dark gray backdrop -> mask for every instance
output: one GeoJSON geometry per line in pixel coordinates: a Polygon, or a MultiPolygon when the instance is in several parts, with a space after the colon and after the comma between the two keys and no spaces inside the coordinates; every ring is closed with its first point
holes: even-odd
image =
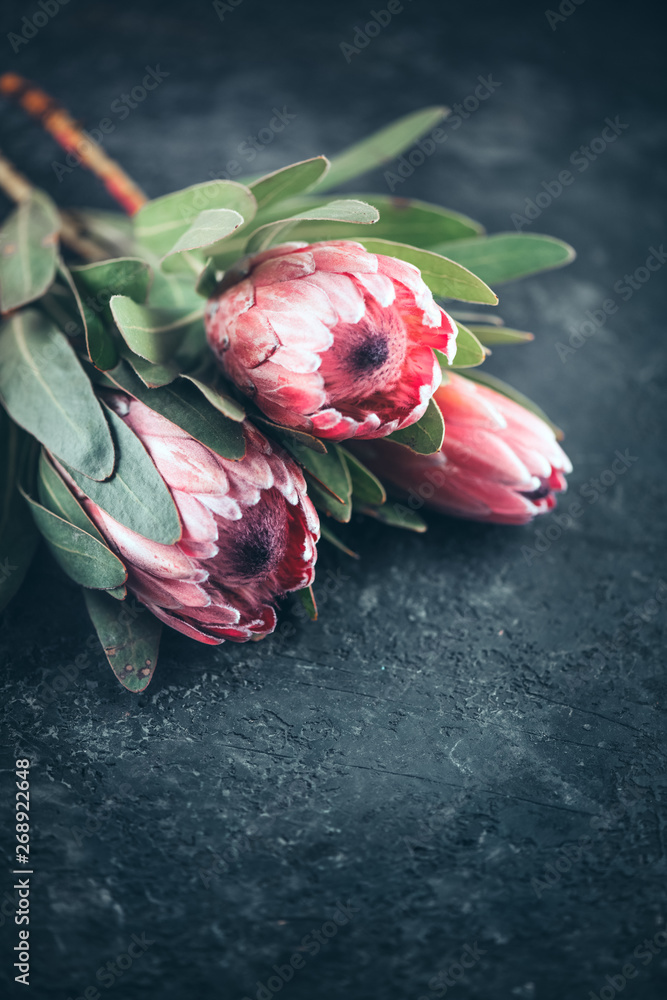
{"type": "MultiPolygon", "coordinates": [[[[69,1],[15,54],[9,37],[38,3],[5,5],[0,42],[7,65],[44,86],[89,127],[112,117],[107,146],[152,197],[222,172],[247,137],[268,126],[276,107],[293,116],[248,168],[259,172],[342,146],[422,104],[461,102],[491,73],[495,92],[396,193],[441,202],[501,231],[616,115],[625,129],[529,227],[561,236],[579,250],[573,267],[501,289],[501,314],[510,325],[537,333],[529,348],[497,349],[488,367],[538,399],[564,428],[575,469],[561,512],[578,498],[585,513],[559,533],[552,517],[524,529],[477,526],[431,517],[427,536],[403,535],[366,522],[352,528],[359,564],[323,547],[318,577],[321,621],[305,625],[288,604],[283,617],[295,636],[242,646],[202,647],[169,633],[152,687],[139,698],[122,691],[95,647],[80,595],[42,552],[22,592],[1,618],[2,700],[6,709],[3,808],[13,805],[13,756],[31,755],[34,861],[31,930],[34,998],[116,997],[289,998],[540,1000],[615,995],[653,1000],[664,994],[667,951],[642,945],[665,928],[664,697],[664,394],[665,384],[664,273],[655,272],[628,295],[624,282],[664,240],[665,133],[658,4],[562,3],[562,21],[548,18],[542,3],[410,3],[348,63],[341,49],[383,4],[348,0],[327,4],[243,0],[218,14],[211,3],[69,1]],[[557,348],[608,298],[619,310],[563,360],[557,348]],[[141,82],[148,66],[167,76],[127,117],[113,104],[141,82]],[[126,953],[136,934],[132,966],[96,972],[126,953]],[[287,984],[277,977],[295,953],[304,960],[287,984]],[[609,472],[618,450],[628,458],[622,474],[609,472]],[[630,961],[639,973],[624,984],[623,966],[630,961]]],[[[58,178],[52,164],[65,158],[23,113],[3,103],[2,146],[15,162],[63,203],[113,207],[96,181],[81,168],[58,178]]],[[[3,927],[0,974],[11,980],[15,929],[8,917],[3,927]]],[[[13,840],[7,818],[0,848],[8,863],[13,840]]],[[[363,186],[388,191],[381,170],[363,186]]]]}

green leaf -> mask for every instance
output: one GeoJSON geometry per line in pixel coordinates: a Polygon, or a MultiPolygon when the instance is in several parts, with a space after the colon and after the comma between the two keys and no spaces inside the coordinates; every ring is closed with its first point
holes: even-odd
{"type": "Polygon", "coordinates": [[[344,151],[332,159],[330,170],[318,187],[327,190],[342,184],[351,179],[378,167],[398,156],[424,134],[436,127],[449,113],[449,109],[442,107],[429,107],[405,116],[344,151]]]}
{"type": "Polygon", "coordinates": [[[359,559],[359,555],[344,544],[336,535],[332,530],[327,523],[321,522],[320,526],[321,538],[327,541],[352,558],[359,559]]]}
{"type": "MultiPolygon", "coordinates": [[[[89,479],[69,467],[68,471],[83,493],[117,521],[146,538],[168,545],[177,542],[181,536],[181,524],[177,509],[166,485],[139,439],[117,414],[108,408],[108,414],[117,447],[118,459],[114,475],[103,484],[89,479]]],[[[156,393],[162,390],[145,390],[156,393]]]]}
{"type": "Polygon", "coordinates": [[[152,279],[152,269],[146,261],[135,257],[126,257],[92,263],[71,268],[72,276],[81,294],[87,296],[87,303],[98,312],[108,306],[110,298],[114,295],[124,295],[139,303],[145,302],[152,279]]]}
{"type": "Polygon", "coordinates": [[[212,259],[209,259],[197,280],[195,286],[195,290],[198,295],[206,299],[210,298],[214,294],[218,281],[218,269],[212,259]]]}
{"type": "Polygon", "coordinates": [[[139,693],[147,687],[153,675],[157,661],[162,625],[145,607],[134,602],[120,605],[108,595],[84,590],[84,596],[88,611],[112,670],[122,685],[132,693],[139,693]]]}
{"type": "Polygon", "coordinates": [[[191,275],[184,277],[179,274],[166,274],[159,267],[159,259],[154,257],[155,269],[146,304],[150,307],[181,310],[185,313],[201,308],[200,296],[196,292],[191,275]]]}
{"type": "Polygon", "coordinates": [[[76,582],[87,588],[104,590],[117,588],[123,585],[127,577],[125,567],[119,558],[104,544],[83,530],[44,507],[23,491],[23,496],[28,503],[37,527],[45,539],[52,554],[63,570],[76,582]]]}
{"type": "Polygon", "coordinates": [[[181,376],[195,385],[212,406],[229,419],[236,422],[241,422],[246,418],[245,410],[231,397],[219,391],[215,386],[189,375],[181,376]]]}
{"type": "Polygon", "coordinates": [[[115,321],[125,341],[134,352],[150,362],[160,364],[170,360],[194,324],[203,325],[204,308],[201,303],[197,309],[186,312],[180,309],[163,309],[139,305],[126,296],[118,295],[111,298],[110,307],[115,321]]]}
{"type": "Polygon", "coordinates": [[[502,318],[496,313],[463,311],[457,308],[454,308],[448,311],[453,318],[462,322],[472,329],[471,324],[475,323],[482,324],[489,324],[500,327],[504,325],[502,318]]]}
{"type": "MultiPolygon", "coordinates": [[[[367,203],[379,210],[380,217],[373,229],[373,238],[396,240],[418,247],[430,248],[445,241],[461,239],[482,233],[484,228],[465,216],[443,208],[417,200],[370,194],[359,194],[349,196],[367,203]]],[[[307,231],[309,240],[357,239],[357,234],[352,226],[345,223],[325,223],[319,226],[310,221],[307,231]]],[[[312,196],[294,199],[280,208],[292,212],[303,211],[308,208],[321,206],[326,203],[320,198],[312,196]]],[[[289,238],[298,239],[300,227],[296,226],[289,238]]]]}
{"type": "Polygon", "coordinates": [[[293,164],[264,176],[252,182],[249,186],[257,202],[258,208],[262,210],[275,203],[286,200],[311,188],[324,177],[329,169],[329,160],[323,156],[320,156],[293,164]]]}
{"type": "Polygon", "coordinates": [[[426,523],[420,516],[397,501],[392,501],[380,507],[364,506],[359,507],[360,513],[370,516],[389,526],[406,529],[418,533],[424,533],[427,529],[426,523]]]}
{"type": "Polygon", "coordinates": [[[355,502],[366,503],[376,505],[382,505],[386,500],[386,492],[380,480],[368,469],[362,463],[358,458],[346,449],[339,447],[340,451],[344,454],[352,482],[352,497],[355,502]]]}
{"type": "Polygon", "coordinates": [[[46,452],[42,449],[39,461],[37,482],[39,501],[48,510],[105,544],[105,540],[72,493],[60,474],[48,458],[46,452]]]}
{"type": "MultiPolygon", "coordinates": [[[[479,278],[464,267],[450,259],[433,252],[391,241],[382,239],[359,237],[357,241],[363,244],[369,252],[395,257],[413,264],[418,267],[425,282],[434,294],[439,297],[495,305],[498,300],[494,292],[479,278]]],[[[458,246],[462,241],[455,240],[448,244],[448,248],[458,246]]]]}
{"type": "Polygon", "coordinates": [[[272,421],[259,412],[253,411],[251,417],[253,423],[259,423],[268,428],[272,435],[278,437],[280,441],[286,444],[285,438],[293,440],[313,451],[322,454],[326,454],[327,450],[326,446],[322,440],[306,432],[282,425],[277,424],[272,421]]]}
{"type": "Polygon", "coordinates": [[[309,586],[298,591],[298,596],[310,619],[313,621],[317,620],[318,615],[317,608],[312,586],[309,586]]]}
{"type": "Polygon", "coordinates": [[[163,256],[163,260],[185,251],[202,250],[213,256],[219,243],[243,224],[245,218],[236,211],[222,208],[220,209],[206,209],[199,214],[189,228],[179,238],[167,253],[163,256]]]}
{"type": "Polygon", "coordinates": [[[34,300],[39,297],[49,288],[55,277],[57,257],[57,238],[60,224],[56,207],[48,196],[42,192],[35,190],[11,214],[0,231],[0,307],[3,312],[8,312],[34,300]]]}
{"type": "Polygon", "coordinates": [[[0,611],[5,607],[21,586],[30,565],[39,537],[35,524],[17,487],[31,451],[31,443],[27,435],[11,421],[6,412],[0,406],[0,611]]]}
{"type": "Polygon", "coordinates": [[[444,440],[445,428],[444,422],[441,412],[433,398],[431,398],[426,411],[419,421],[406,428],[395,431],[386,438],[402,445],[417,453],[426,455],[438,452],[441,448],[444,440]]]}
{"type": "Polygon", "coordinates": [[[202,444],[223,457],[234,460],[242,459],[245,454],[245,439],[242,426],[235,417],[231,419],[209,401],[192,381],[180,378],[170,384],[149,390],[127,365],[121,364],[107,374],[116,385],[180,427],[202,444]]]}
{"type": "Polygon", "coordinates": [[[338,200],[319,207],[306,210],[291,217],[266,224],[257,229],[251,236],[246,249],[248,253],[255,253],[267,248],[275,240],[283,239],[287,231],[291,230],[295,223],[313,220],[326,220],[366,225],[374,223],[380,218],[377,210],[364,202],[355,200],[338,200]]]}
{"type": "Polygon", "coordinates": [[[471,371],[463,371],[463,376],[488,387],[511,399],[540,418],[552,429],[560,441],[564,436],[563,430],[553,423],[542,409],[525,395],[503,381],[485,372],[471,371]]]}
{"type": "Polygon", "coordinates": [[[133,352],[126,346],[122,353],[124,359],[132,368],[146,386],[150,388],[160,387],[171,383],[180,373],[180,367],[175,362],[167,362],[161,365],[151,363],[133,352]]]}
{"type": "Polygon", "coordinates": [[[68,214],[84,233],[91,236],[106,248],[110,257],[121,257],[133,253],[133,220],[123,213],[89,209],[69,208],[68,214]]]}
{"type": "MultiPolygon", "coordinates": [[[[100,372],[116,364],[118,357],[117,349],[112,330],[112,320],[106,323],[101,309],[94,309],[82,297],[70,269],[66,267],[63,261],[58,260],[58,273],[67,286],[76,317],[76,325],[80,328],[75,335],[82,331],[85,337],[87,353],[90,361],[100,372]]],[[[65,333],[72,337],[72,331],[68,323],[59,318],[52,308],[47,307],[49,297],[61,286],[54,284],[50,292],[42,298],[40,305],[45,306],[51,317],[57,320],[65,333]]]]}
{"type": "Polygon", "coordinates": [[[436,353],[442,369],[446,370],[451,367],[456,369],[463,368],[475,367],[483,363],[486,357],[486,351],[475,335],[466,327],[457,322],[458,333],[456,343],[457,347],[453,363],[450,365],[445,355],[438,351],[436,353]]]}
{"type": "Polygon", "coordinates": [[[114,449],[110,431],[99,403],[70,343],[48,318],[33,308],[14,315],[0,329],[0,399],[14,420],[28,431],[63,461],[91,478],[102,480],[110,475],[114,466],[114,449]]]}
{"type": "Polygon", "coordinates": [[[333,444],[325,454],[320,454],[294,440],[288,440],[283,443],[287,449],[305,469],[310,493],[319,507],[338,521],[349,522],[352,509],[351,499],[352,483],[350,474],[343,451],[333,444]]]}
{"type": "Polygon", "coordinates": [[[496,284],[566,265],[574,259],[575,251],[566,243],[553,237],[530,233],[501,233],[448,244],[444,247],[438,247],[452,259],[473,271],[489,284],[496,284]]]}
{"type": "Polygon", "coordinates": [[[213,180],[192,186],[150,201],[140,209],[134,217],[136,239],[159,257],[166,254],[195,221],[201,212],[211,209],[229,209],[239,213],[247,223],[253,218],[257,209],[255,197],[247,187],[234,181],[213,180]]]}
{"type": "Polygon", "coordinates": [[[534,340],[534,336],[531,332],[520,331],[500,326],[486,325],[469,325],[468,330],[475,335],[483,345],[500,345],[525,343],[534,340]]]}

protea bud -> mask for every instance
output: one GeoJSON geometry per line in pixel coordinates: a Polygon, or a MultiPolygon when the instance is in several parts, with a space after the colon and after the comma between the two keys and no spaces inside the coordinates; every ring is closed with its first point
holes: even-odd
{"type": "Polygon", "coordinates": [[[416,266],[391,257],[373,254],[352,241],[333,241],[314,244],[288,243],[258,254],[245,262],[243,279],[210,299],[206,312],[207,340],[230,378],[273,421],[332,440],[383,437],[420,419],[442,377],[432,347],[454,359],[456,324],[436,303],[416,266]]]}
{"type": "Polygon", "coordinates": [[[270,445],[264,436],[246,420],[243,426],[246,445],[246,456],[238,462],[224,459],[144,404],[121,393],[115,393],[106,400],[141,440],[173,497],[183,526],[180,541],[170,546],[147,539],[114,520],[69,481],[92,521],[128,567],[128,588],[155,615],[176,630],[205,643],[216,644],[226,639],[241,641],[271,633],[276,625],[275,601],[286,593],[312,584],[320,522],[309,498],[301,471],[290,457],[270,445]]]}
{"type": "Polygon", "coordinates": [[[434,397],[445,419],[445,436],[441,451],[432,455],[419,455],[391,442],[354,445],[354,450],[373,471],[413,499],[446,514],[475,520],[506,524],[523,524],[555,507],[557,492],[566,490],[565,473],[573,470],[570,461],[558,444],[551,428],[537,416],[499,392],[452,373],[449,382],[439,388],[434,397]]]}

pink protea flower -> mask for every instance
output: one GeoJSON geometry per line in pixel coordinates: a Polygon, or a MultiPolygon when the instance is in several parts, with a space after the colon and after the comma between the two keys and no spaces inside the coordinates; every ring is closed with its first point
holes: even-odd
{"type": "Polygon", "coordinates": [[[368,252],[358,243],[340,240],[313,244],[288,243],[258,254],[245,262],[242,280],[213,297],[205,310],[208,341],[230,379],[276,422],[334,440],[383,437],[420,419],[441,379],[441,370],[432,349],[437,347],[452,360],[455,353],[456,324],[436,303],[416,267],[394,258],[368,252]]]}
{"type": "Polygon", "coordinates": [[[506,524],[523,524],[556,506],[556,493],[566,489],[565,473],[572,471],[571,463],[557,442],[551,429],[543,420],[500,393],[452,373],[449,382],[439,388],[434,397],[445,419],[445,437],[441,451],[433,455],[419,455],[391,442],[354,445],[354,450],[372,470],[407,494],[409,506],[429,506],[443,513],[474,520],[506,524]]]}
{"type": "Polygon", "coordinates": [[[182,522],[182,538],[172,546],[149,540],[117,522],[89,499],[76,492],[90,517],[128,567],[128,588],[155,615],[176,630],[205,643],[217,644],[226,639],[241,641],[271,633],[276,625],[275,601],[286,593],[312,584],[320,522],[307,494],[305,482],[297,464],[283,452],[276,450],[254,426],[245,421],[246,455],[239,461],[226,460],[189,436],[186,432],[145,405],[120,393],[115,393],[107,400],[141,441],[170,490],[182,522]]]}

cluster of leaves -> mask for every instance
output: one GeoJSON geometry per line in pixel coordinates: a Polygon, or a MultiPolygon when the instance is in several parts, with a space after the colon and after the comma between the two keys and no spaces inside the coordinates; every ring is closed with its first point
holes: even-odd
{"type": "MultiPolygon", "coordinates": [[[[77,222],[109,254],[106,259],[79,265],[66,264],[59,250],[60,214],[46,194],[37,190],[11,214],[0,233],[0,304],[5,317],[0,334],[0,460],[4,482],[0,520],[0,607],[13,596],[25,575],[40,532],[62,569],[86,589],[87,606],[115,673],[128,689],[139,692],[149,683],[157,657],[159,626],[149,614],[119,616],[117,601],[126,598],[126,566],[108,546],[66,484],[63,469],[82,492],[122,524],[165,545],[178,541],[181,528],[172,498],[137,437],[105,404],[100,388],[118,388],[147,404],[226,459],[242,459],[245,447],[241,424],[246,414],[279,440],[303,466],[314,502],[329,518],[347,523],[356,509],[391,524],[422,532],[426,525],[414,514],[398,515],[377,478],[343,447],[278,426],[240,402],[213,367],[205,343],[203,317],[206,298],[246,255],[288,240],[355,239],[370,250],[414,263],[437,298],[494,306],[498,300],[489,285],[567,263],[573,252],[557,239],[531,234],[486,235],[480,224],[460,214],[420,201],[372,194],[331,198],[324,193],[400,154],[445,116],[445,109],[434,108],[408,116],[332,159],[319,156],[244,182],[213,180],[149,201],[132,220],[110,213],[78,211],[77,222]]],[[[460,313],[456,367],[468,372],[483,362],[491,344],[519,343],[532,337],[482,313],[460,313]]],[[[440,449],[444,432],[442,417],[433,401],[419,424],[391,436],[405,446],[427,455],[440,449]]],[[[322,536],[348,551],[332,532],[325,520],[322,536]]],[[[442,358],[443,378],[450,365],[442,358]]]]}

